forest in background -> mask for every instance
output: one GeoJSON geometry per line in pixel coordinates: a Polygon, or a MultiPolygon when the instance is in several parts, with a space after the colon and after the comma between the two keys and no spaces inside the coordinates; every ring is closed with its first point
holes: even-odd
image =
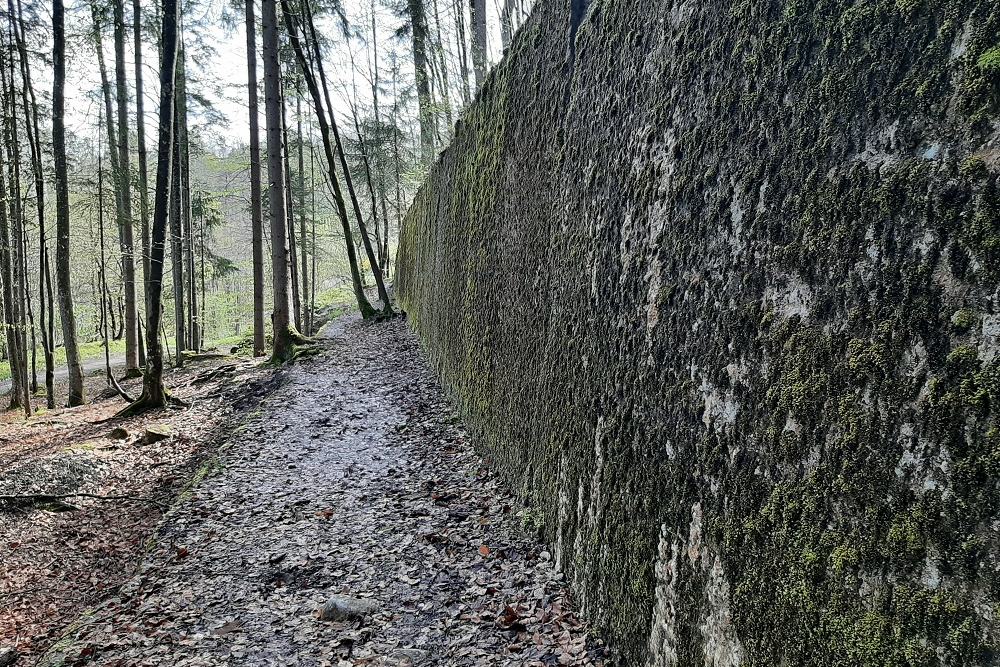
{"type": "MultiPolygon", "coordinates": [[[[383,284],[391,281],[399,222],[436,152],[448,143],[454,123],[531,9],[527,0],[330,0],[251,3],[193,0],[179,4],[174,85],[170,176],[158,339],[169,362],[180,365],[190,353],[224,346],[262,356],[273,343],[274,267],[283,266],[290,320],[297,335],[314,334],[314,313],[335,301],[352,300],[365,316],[377,315],[364,290],[376,287],[382,315],[391,311],[383,284]],[[266,75],[276,75],[276,117],[265,119],[266,75]],[[280,207],[269,201],[272,167],[281,167],[280,207]],[[284,262],[266,261],[276,247],[284,262]],[[267,26],[268,9],[274,9],[275,24],[267,26]],[[268,28],[278,48],[268,49],[268,28]],[[275,134],[273,146],[264,135],[270,128],[275,134]]],[[[9,0],[3,12],[0,54],[3,152],[0,156],[0,295],[5,335],[0,338],[0,387],[11,410],[84,403],[81,371],[87,360],[103,359],[108,383],[123,394],[115,375],[138,376],[144,367],[154,192],[157,172],[164,165],[157,143],[165,3],[114,0],[56,3],[9,0]],[[60,256],[57,195],[63,177],[67,194],[68,242],[60,256]],[[66,297],[59,290],[58,272],[65,271],[66,297]],[[63,22],[61,50],[58,46],[57,13],[63,22]],[[68,322],[76,343],[66,346],[68,322]]]]}

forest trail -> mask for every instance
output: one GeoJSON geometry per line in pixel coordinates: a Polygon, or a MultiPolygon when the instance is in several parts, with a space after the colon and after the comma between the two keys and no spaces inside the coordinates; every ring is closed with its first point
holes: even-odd
{"type": "MultiPolygon", "coordinates": [[[[106,360],[102,357],[85,360],[81,362],[84,374],[89,375],[95,371],[104,369],[106,365],[106,360]]],[[[54,368],[53,375],[55,381],[60,381],[66,379],[68,375],[68,368],[63,364],[54,368]]],[[[125,357],[121,354],[111,356],[111,367],[116,370],[116,374],[125,364],[125,357]]],[[[11,379],[0,380],[0,397],[9,394],[11,387],[11,379]]],[[[40,365],[39,380],[40,384],[44,384],[44,362],[40,365]]]]}
{"type": "Polygon", "coordinates": [[[319,353],[283,371],[283,385],[233,432],[211,473],[170,509],[140,570],[118,593],[83,618],[38,664],[193,665],[608,665],[603,644],[591,638],[571,609],[567,591],[542,544],[525,533],[524,515],[471,448],[459,419],[451,412],[414,336],[402,321],[369,326],[352,317],[331,322],[322,336],[319,353]],[[374,610],[354,620],[335,622],[318,620],[316,608],[337,593],[370,602],[374,610]]]}

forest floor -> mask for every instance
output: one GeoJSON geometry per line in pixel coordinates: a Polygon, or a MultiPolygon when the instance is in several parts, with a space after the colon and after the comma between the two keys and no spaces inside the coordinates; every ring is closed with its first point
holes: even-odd
{"type": "MultiPolygon", "coordinates": [[[[152,536],[140,526],[109,537],[118,512],[160,517],[157,504],[73,499],[76,511],[54,514],[35,507],[14,524],[0,516],[0,545],[28,555],[16,563],[2,562],[3,586],[19,590],[12,610],[0,612],[0,645],[16,641],[27,654],[18,665],[331,665],[611,665],[605,650],[573,612],[569,593],[548,552],[531,531],[532,516],[509,495],[470,446],[460,419],[451,411],[413,335],[402,321],[370,326],[348,316],[330,323],[317,343],[317,354],[277,372],[247,361],[220,379],[204,379],[191,409],[174,413],[175,429],[169,439],[149,446],[128,441],[109,451],[105,443],[87,450],[91,456],[147,457],[172,442],[166,466],[139,465],[149,478],[128,487],[128,494],[170,505],[152,536]],[[93,568],[92,583],[59,592],[50,580],[73,579],[63,573],[66,550],[105,553],[109,566],[93,568]],[[193,483],[184,485],[182,476],[161,470],[192,470],[192,462],[202,462],[193,483]],[[333,599],[326,609],[341,620],[322,619],[316,610],[333,599]],[[54,543],[75,532],[81,535],[66,548],[54,543]],[[40,547],[55,550],[42,559],[40,547]]],[[[113,483],[89,482],[84,487],[110,496],[124,493],[113,483]]],[[[99,438],[111,429],[106,426],[81,430],[76,436],[99,438]]],[[[51,446],[50,454],[67,451],[65,442],[51,446]]],[[[129,430],[140,434],[143,424],[131,424],[129,430]]]]}

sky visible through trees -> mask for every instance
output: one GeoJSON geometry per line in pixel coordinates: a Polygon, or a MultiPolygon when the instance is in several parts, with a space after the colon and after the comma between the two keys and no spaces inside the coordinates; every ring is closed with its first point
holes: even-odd
{"type": "Polygon", "coordinates": [[[345,301],[369,318],[394,316],[388,297],[399,225],[411,197],[492,63],[497,61],[531,8],[528,0],[257,0],[251,8],[240,0],[189,0],[178,7],[176,67],[163,79],[168,3],[86,0],[58,3],[12,0],[2,18],[7,28],[0,42],[4,83],[0,96],[6,112],[3,186],[8,195],[0,231],[4,335],[0,345],[0,389],[10,407],[25,409],[87,402],[81,378],[101,362],[111,389],[131,400],[116,380],[149,372],[148,356],[160,353],[166,365],[182,365],[189,355],[223,347],[287,360],[315,331],[317,313],[345,301]],[[257,129],[251,137],[247,17],[253,20],[257,129]],[[156,244],[159,172],[166,176],[163,249],[156,244]],[[169,114],[163,116],[163,82],[172,82],[169,114]],[[161,153],[165,119],[170,121],[168,156],[161,153]]]}

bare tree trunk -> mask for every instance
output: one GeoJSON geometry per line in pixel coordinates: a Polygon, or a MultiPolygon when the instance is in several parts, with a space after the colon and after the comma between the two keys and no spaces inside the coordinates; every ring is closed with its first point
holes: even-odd
{"type": "Polygon", "coordinates": [[[34,371],[34,337],[30,295],[27,283],[27,272],[25,222],[23,213],[20,186],[20,155],[17,128],[13,54],[5,63],[5,68],[0,71],[3,83],[4,130],[8,167],[10,213],[11,217],[10,245],[15,306],[15,319],[19,359],[19,383],[22,405],[26,410],[26,414],[30,414],[31,406],[30,396],[33,385],[37,390],[37,379],[33,384],[29,378],[28,359],[28,333],[30,325],[32,365],[34,371]]]}
{"type": "Polygon", "coordinates": [[[69,406],[82,405],[85,401],[82,365],[80,361],[72,296],[72,283],[70,269],[70,234],[68,176],[65,139],[64,113],[65,109],[65,14],[63,0],[53,0],[53,82],[52,141],[55,167],[57,248],[56,253],[56,274],[59,297],[59,307],[68,367],[69,392],[68,401],[69,406]]]}
{"type": "Polygon", "coordinates": [[[255,357],[263,356],[265,352],[263,227],[261,204],[261,176],[256,57],[256,24],[254,12],[254,0],[245,0],[246,22],[250,132],[250,175],[253,270],[253,348],[255,357]]]}
{"type": "Polygon", "coordinates": [[[142,64],[141,0],[133,0],[133,28],[135,67],[135,80],[137,123],[138,180],[142,244],[142,263],[144,283],[148,282],[150,267],[149,262],[150,246],[148,187],[148,171],[144,121],[144,92],[142,64]]]}
{"type": "Polygon", "coordinates": [[[265,84],[265,108],[268,166],[268,208],[271,236],[271,258],[273,278],[273,310],[272,315],[273,339],[273,359],[280,361],[288,361],[294,353],[294,346],[299,335],[292,324],[289,297],[289,285],[284,164],[282,158],[282,123],[281,76],[276,0],[262,0],[262,54],[265,84]]]}
{"type": "Polygon", "coordinates": [[[464,106],[468,106],[471,102],[472,96],[470,85],[470,71],[465,19],[464,0],[455,0],[453,4],[456,24],[456,37],[459,47],[459,61],[462,84],[461,88],[464,106]]]}
{"type": "Polygon", "coordinates": [[[301,314],[302,310],[298,271],[298,252],[295,228],[295,220],[291,174],[290,152],[291,148],[287,119],[287,110],[284,102],[286,98],[283,81],[281,87],[281,116],[283,145],[284,179],[286,202],[286,228],[288,240],[289,268],[292,299],[293,320],[296,330],[301,331],[301,314]]]}
{"type": "Polygon", "coordinates": [[[26,410],[26,414],[30,414],[30,405],[26,407],[24,399],[24,384],[26,380],[24,370],[24,358],[22,354],[18,304],[20,303],[17,292],[17,278],[14,267],[15,260],[12,250],[15,245],[12,240],[8,217],[6,179],[2,164],[0,164],[0,280],[2,284],[4,312],[4,324],[8,361],[11,373],[11,392],[10,409],[22,408],[26,410]]]}
{"type": "Polygon", "coordinates": [[[128,97],[125,57],[125,39],[124,0],[114,0],[114,37],[118,135],[118,158],[117,187],[121,192],[120,199],[122,208],[119,214],[120,246],[122,255],[125,310],[126,372],[130,376],[139,377],[139,355],[138,318],[135,277],[135,251],[133,231],[131,179],[129,140],[128,97]]]}
{"type": "Polygon", "coordinates": [[[300,233],[299,253],[301,262],[300,274],[302,287],[300,292],[303,306],[303,319],[306,335],[312,335],[311,328],[308,323],[309,284],[306,221],[305,190],[304,146],[302,122],[301,93],[301,79],[297,78],[296,115],[298,144],[297,148],[298,166],[298,205],[300,233]]]}
{"type": "Polygon", "coordinates": [[[505,51],[510,45],[516,28],[514,21],[515,0],[503,0],[500,16],[501,32],[502,46],[505,51]]]}
{"type": "Polygon", "coordinates": [[[180,152],[181,200],[181,212],[183,228],[183,254],[187,281],[186,292],[188,296],[187,329],[189,348],[196,351],[201,348],[201,340],[194,254],[194,241],[191,200],[190,151],[188,125],[188,104],[186,88],[187,79],[186,54],[182,37],[179,55],[179,78],[177,82],[178,123],[177,127],[180,152]]]}
{"type": "MultiPolygon", "coordinates": [[[[382,272],[372,247],[364,219],[358,201],[336,119],[333,113],[333,105],[330,99],[320,48],[320,44],[316,31],[310,7],[306,2],[305,7],[306,23],[310,40],[313,46],[318,71],[327,103],[327,107],[331,110],[330,125],[345,180],[357,221],[361,238],[383,306],[383,314],[390,317],[394,314],[383,279],[382,272]]],[[[293,34],[293,40],[298,39],[293,34]]]]}
{"type": "Polygon", "coordinates": [[[421,155],[424,165],[429,165],[434,160],[436,130],[430,90],[430,79],[428,73],[427,42],[428,30],[423,0],[408,0],[408,9],[411,26],[412,47],[418,102],[421,148],[421,155]]]}
{"type": "Polygon", "coordinates": [[[472,35],[472,57],[477,91],[482,86],[487,73],[487,55],[488,51],[486,13],[486,0],[470,0],[472,35]]]}
{"type": "Polygon", "coordinates": [[[183,365],[183,353],[187,345],[184,291],[185,291],[184,274],[183,233],[181,181],[182,173],[180,143],[180,107],[178,99],[180,91],[181,57],[178,53],[175,68],[175,83],[173,105],[173,141],[171,151],[170,213],[172,282],[174,306],[174,321],[175,365],[179,367],[183,365]]]}
{"type": "Polygon", "coordinates": [[[167,229],[170,184],[172,179],[172,156],[174,116],[174,83],[176,66],[178,9],[177,0],[162,0],[163,11],[161,37],[160,88],[156,185],[154,195],[154,208],[150,244],[150,272],[146,287],[147,318],[146,335],[147,363],[144,378],[143,394],[138,401],[123,412],[137,412],[148,408],[165,406],[169,398],[163,383],[163,350],[159,339],[162,323],[162,288],[164,253],[167,229]]]}
{"type": "MultiPolygon", "coordinates": [[[[44,204],[44,177],[36,95],[32,83],[30,64],[24,39],[25,30],[20,0],[16,10],[17,22],[13,27],[21,65],[22,85],[21,95],[25,119],[25,125],[31,157],[39,230],[39,288],[39,329],[45,364],[46,403],[49,409],[55,409],[54,386],[54,318],[51,280],[45,280],[50,273],[44,204]]],[[[8,10],[11,17],[15,15],[14,0],[8,0],[8,10]]]]}
{"type": "Polygon", "coordinates": [[[346,251],[352,278],[353,289],[360,313],[366,319],[374,316],[376,312],[365,295],[345,202],[336,171],[336,159],[330,135],[330,128],[324,108],[322,96],[314,74],[311,69],[294,25],[288,0],[282,0],[283,13],[292,45],[312,98],[327,161],[329,183],[343,231],[346,251]]]}

